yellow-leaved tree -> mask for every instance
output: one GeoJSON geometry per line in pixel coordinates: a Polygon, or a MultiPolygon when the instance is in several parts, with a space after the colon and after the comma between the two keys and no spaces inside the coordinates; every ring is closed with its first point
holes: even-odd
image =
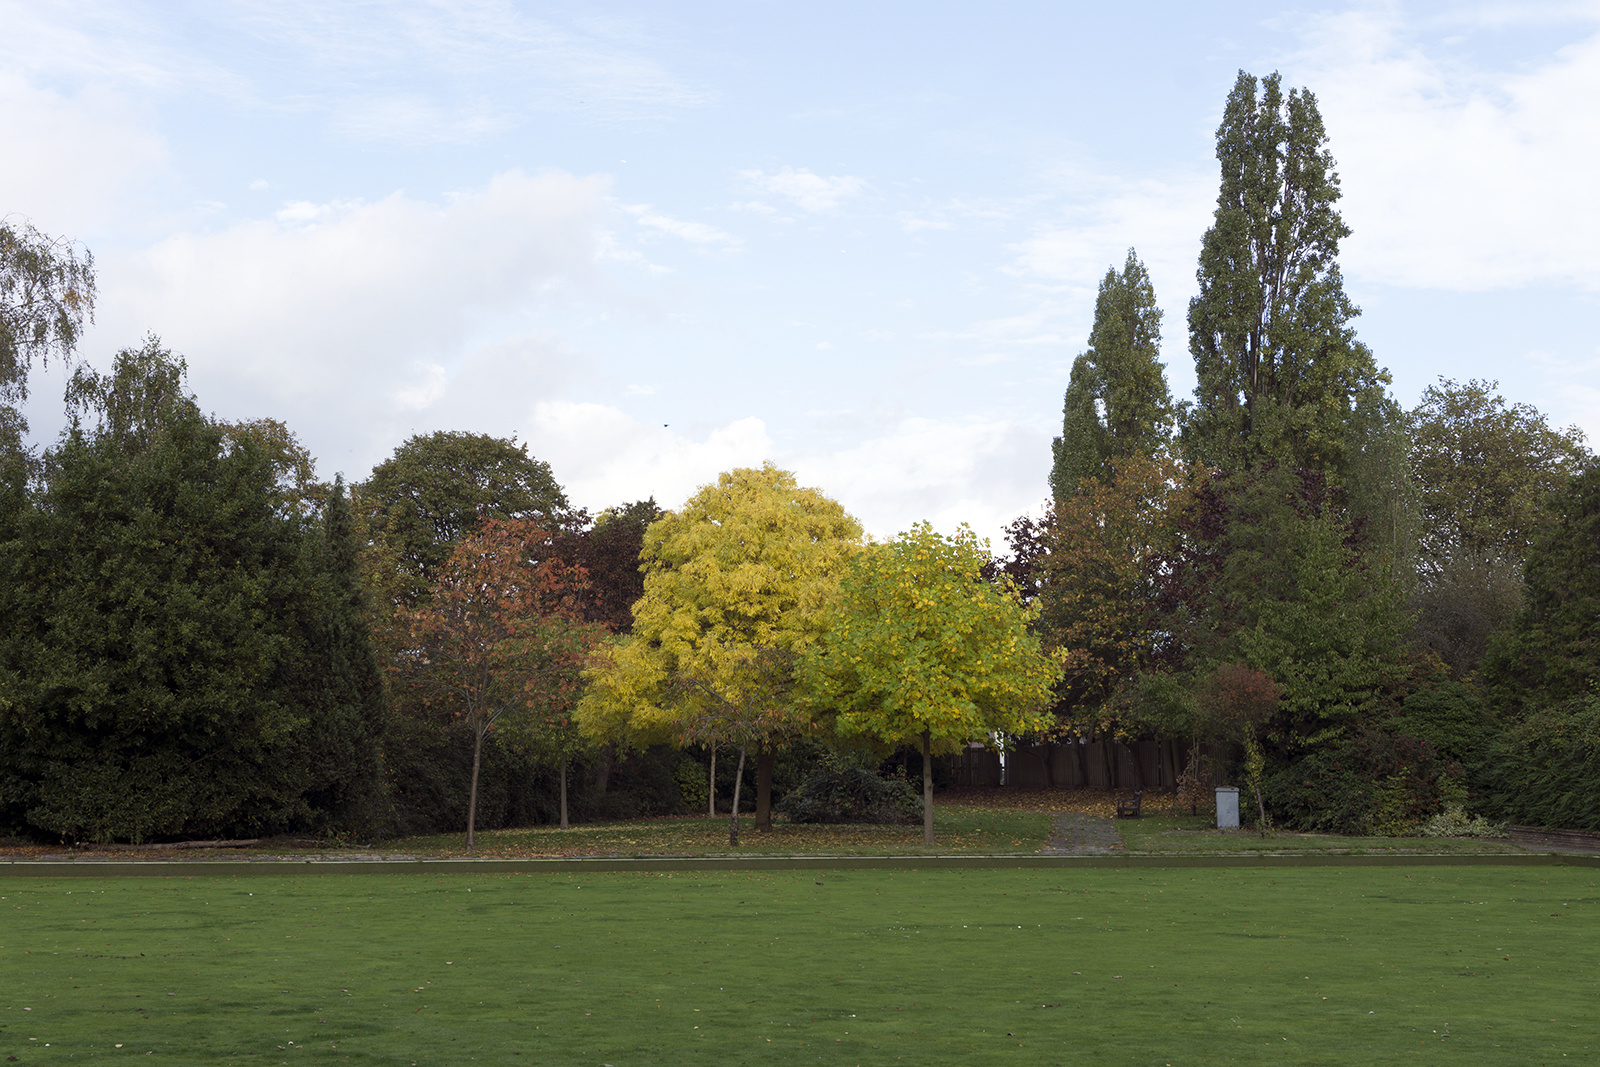
{"type": "Polygon", "coordinates": [[[1038,609],[1024,606],[1008,581],[989,583],[981,574],[989,553],[965,525],[954,538],[944,538],[924,522],[888,543],[870,545],[852,560],[822,638],[807,648],[800,667],[800,683],[812,708],[836,710],[839,734],[867,736],[890,743],[919,743],[923,757],[924,841],[934,844],[931,757],[994,733],[1015,734],[1042,729],[1048,722],[1044,713],[1061,672],[1059,662],[1044,653],[1030,627],[1038,609]]]}
{"type": "Polygon", "coordinates": [[[647,529],[641,556],[645,592],[634,605],[632,633],[609,644],[587,675],[588,688],[577,712],[580,728],[594,740],[644,743],[667,741],[735,745],[740,753],[729,844],[738,844],[738,786],[749,749],[757,753],[757,828],[770,828],[772,752],[812,728],[809,713],[792,700],[794,663],[820,635],[847,562],[860,549],[861,527],[839,504],[815,489],[800,487],[793,474],[770,465],[728,471],[647,529]]]}

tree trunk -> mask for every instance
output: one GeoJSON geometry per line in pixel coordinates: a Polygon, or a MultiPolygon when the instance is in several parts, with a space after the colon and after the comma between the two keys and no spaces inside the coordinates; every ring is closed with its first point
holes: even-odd
{"type": "Polygon", "coordinates": [[[560,771],[560,828],[565,829],[570,828],[568,813],[568,774],[569,758],[563,755],[560,771]]]}
{"type": "Polygon", "coordinates": [[[1033,746],[1041,761],[1046,788],[1054,788],[1051,764],[1051,758],[1055,746],[1040,744],[1042,745],[1033,746]]]}
{"type": "Polygon", "coordinates": [[[755,814],[755,831],[760,832],[770,832],[772,827],[771,794],[775,755],[770,746],[764,744],[757,749],[757,794],[755,814]]]}
{"type": "Polygon", "coordinates": [[[1122,747],[1128,752],[1134,771],[1135,783],[1138,790],[1142,792],[1147,788],[1146,778],[1136,743],[1131,743],[1122,747]]]}
{"type": "Polygon", "coordinates": [[[1086,745],[1083,738],[1079,737],[1075,739],[1076,758],[1079,780],[1077,784],[1078,788],[1089,788],[1090,781],[1086,751],[1086,745]]]}
{"type": "Polygon", "coordinates": [[[708,817],[715,818],[715,799],[717,748],[714,742],[711,746],[711,755],[708,779],[708,817]]]}
{"type": "Polygon", "coordinates": [[[469,852],[475,850],[475,815],[481,759],[481,750],[486,730],[482,729],[475,729],[475,738],[469,797],[469,805],[466,836],[466,848],[469,852]]]}
{"type": "Polygon", "coordinates": [[[597,770],[594,784],[597,792],[606,793],[609,783],[609,777],[614,763],[615,753],[614,745],[608,744],[600,748],[597,770]]]}
{"type": "Polygon", "coordinates": [[[922,749],[923,763],[922,767],[924,811],[924,844],[930,846],[934,844],[933,787],[933,781],[931,765],[931,732],[925,729],[922,733],[922,749]]]}
{"type": "Polygon", "coordinates": [[[734,788],[729,838],[730,847],[739,847],[739,811],[742,776],[745,763],[747,745],[742,744],[740,748],[740,755],[734,788]]]}

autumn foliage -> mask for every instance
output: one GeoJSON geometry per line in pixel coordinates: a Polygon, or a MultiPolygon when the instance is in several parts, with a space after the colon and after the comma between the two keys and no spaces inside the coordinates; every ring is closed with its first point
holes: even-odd
{"type": "Polygon", "coordinates": [[[409,641],[390,666],[392,684],[408,689],[472,731],[474,738],[473,783],[469,797],[467,845],[473,847],[478,775],[484,738],[503,723],[532,736],[568,729],[570,711],[580,692],[582,663],[604,628],[582,620],[581,605],[586,583],[585,572],[555,559],[551,535],[531,520],[490,519],[461,541],[444,561],[426,601],[417,607],[399,609],[398,621],[409,641]]]}

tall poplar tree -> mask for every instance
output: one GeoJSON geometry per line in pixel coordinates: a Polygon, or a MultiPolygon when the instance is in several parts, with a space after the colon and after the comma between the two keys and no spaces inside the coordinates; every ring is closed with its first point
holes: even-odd
{"type": "Polygon", "coordinates": [[[1220,470],[1238,470],[1269,460],[1336,473],[1343,468],[1356,406],[1389,381],[1349,323],[1360,312],[1345,294],[1337,260],[1340,241],[1351,233],[1338,213],[1339,182],[1314,94],[1302,89],[1284,93],[1278,73],[1260,80],[1242,71],[1227,101],[1216,139],[1221,181],[1213,225],[1204,235],[1197,274],[1200,289],[1189,305],[1190,348],[1197,365],[1196,406],[1185,432],[1190,457],[1220,470]]]}
{"type": "Polygon", "coordinates": [[[1153,455],[1170,437],[1174,409],[1159,354],[1161,315],[1146,268],[1131,248],[1121,273],[1110,267],[1100,284],[1088,349],[1075,360],[1064,402],[1062,435],[1054,439],[1050,484],[1054,500],[1070,496],[1082,479],[1093,477],[1109,485],[1116,460],[1136,454],[1153,455]]]}

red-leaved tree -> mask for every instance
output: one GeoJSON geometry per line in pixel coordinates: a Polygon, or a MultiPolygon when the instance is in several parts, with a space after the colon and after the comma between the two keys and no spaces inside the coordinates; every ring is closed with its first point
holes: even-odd
{"type": "MultiPolygon", "coordinates": [[[[580,608],[586,582],[585,572],[554,557],[552,535],[530,520],[489,519],[459,543],[442,566],[425,605],[399,609],[398,620],[409,640],[392,665],[397,685],[415,688],[472,731],[474,743],[466,832],[467,850],[473,850],[479,772],[484,741],[495,728],[510,724],[532,739],[570,733],[569,713],[579,694],[583,661],[604,631],[603,625],[583,621],[580,608]]],[[[562,819],[565,826],[567,746],[554,736],[562,767],[562,819]]]]}

